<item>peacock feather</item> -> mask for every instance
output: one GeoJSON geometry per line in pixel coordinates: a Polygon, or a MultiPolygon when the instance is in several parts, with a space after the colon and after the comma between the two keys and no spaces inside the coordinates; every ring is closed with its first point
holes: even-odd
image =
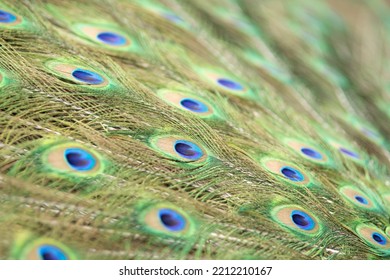
{"type": "Polygon", "coordinates": [[[47,0],[0,0],[0,259],[360,259],[390,259],[390,142],[389,77],[390,39],[389,4],[385,1],[232,0],[180,1],[83,0],[73,1],[47,0]]]}

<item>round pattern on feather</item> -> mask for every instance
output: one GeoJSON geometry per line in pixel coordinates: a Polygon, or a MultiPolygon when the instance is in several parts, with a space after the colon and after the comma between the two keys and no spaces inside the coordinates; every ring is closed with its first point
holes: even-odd
{"type": "Polygon", "coordinates": [[[182,25],[184,22],[184,21],[181,17],[176,14],[175,13],[166,11],[167,12],[161,12],[161,16],[166,19],[173,23],[178,25],[182,25]]]}
{"type": "Polygon", "coordinates": [[[177,140],[174,144],[174,149],[177,154],[181,157],[191,160],[196,160],[200,159],[203,155],[203,152],[200,147],[196,145],[196,144],[189,141],[183,140],[177,140]]]}
{"type": "Polygon", "coordinates": [[[318,164],[329,165],[331,165],[331,161],[330,158],[325,151],[323,151],[319,148],[309,143],[305,143],[301,141],[289,139],[286,139],[285,142],[288,146],[302,157],[318,164]]]}
{"type": "Polygon", "coordinates": [[[142,225],[144,230],[150,233],[160,235],[169,236],[184,237],[188,237],[192,235],[196,232],[197,226],[195,222],[186,212],[179,208],[175,206],[168,203],[158,203],[154,204],[149,204],[142,207],[138,216],[138,222],[142,225]]]}
{"type": "Polygon", "coordinates": [[[366,160],[366,155],[358,150],[356,147],[354,147],[352,143],[348,140],[339,135],[336,136],[336,132],[332,133],[326,131],[317,127],[317,131],[327,143],[339,152],[344,158],[349,159],[356,163],[360,165],[363,165],[366,160]]]}
{"type": "Polygon", "coordinates": [[[198,72],[202,78],[210,84],[222,90],[235,95],[248,97],[252,93],[247,86],[236,78],[235,78],[228,74],[224,73],[220,71],[206,69],[200,68],[198,72]]]}
{"type": "Polygon", "coordinates": [[[381,137],[378,133],[371,129],[366,127],[361,127],[360,130],[363,134],[369,138],[374,139],[372,140],[377,140],[381,139],[381,137]]]}
{"type": "Polygon", "coordinates": [[[354,128],[354,129],[358,131],[367,138],[372,141],[379,145],[383,145],[385,141],[384,137],[382,136],[376,128],[369,123],[363,120],[352,115],[348,115],[346,116],[345,117],[345,121],[354,128]]]}
{"type": "Polygon", "coordinates": [[[200,163],[204,162],[208,156],[205,150],[198,144],[191,140],[177,136],[159,136],[150,139],[150,143],[152,147],[167,156],[175,160],[183,162],[200,163]]]}
{"type": "Polygon", "coordinates": [[[97,34],[96,37],[99,41],[105,44],[113,46],[123,46],[130,43],[125,37],[116,33],[109,31],[104,31],[97,34]]]}
{"type": "Polygon", "coordinates": [[[387,255],[390,254],[390,241],[388,236],[381,230],[375,226],[363,224],[359,224],[356,228],[356,233],[369,245],[374,248],[387,254],[387,255]]]}
{"type": "Polygon", "coordinates": [[[274,208],[271,213],[272,218],[283,227],[286,227],[296,232],[309,235],[313,235],[317,234],[320,230],[320,225],[317,218],[313,214],[299,206],[295,205],[285,205],[279,206],[274,208]]]}
{"type": "Polygon", "coordinates": [[[292,81],[291,75],[288,72],[286,68],[283,68],[268,60],[267,60],[256,51],[251,49],[245,49],[242,53],[243,58],[246,60],[251,64],[255,66],[265,70],[269,74],[280,81],[287,84],[291,83],[292,81]]]}
{"type": "Polygon", "coordinates": [[[262,161],[263,166],[269,171],[281,179],[295,185],[308,186],[313,182],[308,174],[308,173],[291,163],[276,159],[268,158],[263,158],[262,161]]]}
{"type": "Polygon", "coordinates": [[[204,113],[209,111],[208,107],[205,104],[198,100],[190,98],[185,98],[180,101],[180,105],[184,108],[190,111],[197,113],[204,113]]]}
{"type": "Polygon", "coordinates": [[[146,1],[140,1],[139,4],[149,11],[153,13],[157,16],[163,18],[176,25],[184,28],[188,28],[190,26],[184,19],[174,12],[166,7],[157,3],[154,3],[146,1]]]}
{"type": "Polygon", "coordinates": [[[345,155],[347,155],[347,156],[355,159],[359,159],[360,158],[359,154],[347,148],[341,147],[339,147],[339,151],[345,155]]]}
{"type": "Polygon", "coordinates": [[[112,47],[121,47],[128,46],[131,44],[131,40],[127,38],[126,37],[126,36],[114,31],[111,31],[103,29],[92,27],[87,27],[87,26],[82,29],[85,33],[87,35],[91,37],[89,38],[101,44],[106,45],[112,47]]]}
{"type": "Polygon", "coordinates": [[[139,47],[135,39],[131,39],[126,33],[118,28],[111,26],[105,26],[85,24],[74,24],[74,29],[78,35],[85,39],[89,40],[88,41],[109,49],[113,50],[124,51],[137,51],[139,47]]]}
{"type": "Polygon", "coordinates": [[[215,115],[215,112],[212,106],[206,101],[201,98],[195,96],[184,92],[173,91],[166,89],[162,89],[157,92],[159,97],[166,102],[171,105],[186,111],[194,114],[200,117],[207,117],[215,115]]]}
{"type": "Polygon", "coordinates": [[[94,85],[99,85],[103,83],[104,81],[104,79],[98,74],[94,72],[84,69],[83,69],[78,68],[73,71],[72,72],[72,76],[77,80],[84,83],[94,85]]]}
{"type": "Polygon", "coordinates": [[[221,86],[226,89],[231,90],[237,91],[241,91],[245,88],[238,82],[227,78],[222,78],[216,77],[217,84],[221,86]]]}
{"type": "Polygon", "coordinates": [[[55,240],[47,238],[40,238],[33,240],[29,240],[19,248],[17,255],[15,256],[17,259],[36,260],[73,260],[77,259],[76,254],[69,248],[63,244],[55,240]]]}
{"type": "Polygon", "coordinates": [[[22,19],[21,17],[8,11],[2,10],[0,8],[0,28],[2,25],[13,26],[17,25],[21,23],[22,19]]]}
{"type": "Polygon", "coordinates": [[[67,260],[68,258],[64,252],[59,248],[55,246],[51,245],[45,245],[42,245],[38,248],[37,249],[39,258],[43,260],[67,260]]]}
{"type": "Polygon", "coordinates": [[[72,169],[79,171],[89,171],[93,169],[96,165],[96,160],[94,156],[92,154],[85,150],[81,148],[67,148],[64,152],[64,156],[67,163],[72,169]]]}
{"type": "Polygon", "coordinates": [[[49,70],[51,70],[53,74],[60,78],[68,80],[83,86],[98,88],[106,87],[109,84],[109,80],[103,75],[93,70],[87,69],[82,66],[78,66],[66,63],[62,63],[57,61],[50,61],[45,64],[49,70]]]}
{"type": "Polygon", "coordinates": [[[364,208],[370,210],[375,210],[378,208],[375,202],[367,195],[363,192],[357,188],[353,186],[345,186],[340,189],[340,191],[341,195],[348,201],[354,205],[358,207],[364,208]]]}
{"type": "Polygon", "coordinates": [[[41,157],[44,169],[51,171],[58,174],[69,175],[80,177],[86,176],[87,177],[95,176],[101,174],[105,168],[105,164],[103,159],[98,153],[91,149],[87,148],[80,144],[76,143],[64,143],[60,144],[52,144],[42,151],[41,157]]]}
{"type": "Polygon", "coordinates": [[[352,148],[344,145],[340,143],[334,141],[330,141],[330,144],[336,149],[345,157],[353,160],[356,162],[361,162],[362,159],[361,155],[352,148]]]}

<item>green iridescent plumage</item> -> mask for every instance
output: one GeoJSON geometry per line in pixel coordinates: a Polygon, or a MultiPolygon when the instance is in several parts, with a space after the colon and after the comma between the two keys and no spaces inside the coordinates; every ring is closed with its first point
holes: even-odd
{"type": "Polygon", "coordinates": [[[0,0],[0,237],[0,259],[390,259],[390,192],[388,180],[390,163],[389,94],[390,69],[387,64],[390,52],[389,8],[384,1],[314,1],[302,0],[285,1],[228,0],[192,1],[164,0],[160,1],[100,0],[63,1],[57,0],[23,1],[0,0]]]}

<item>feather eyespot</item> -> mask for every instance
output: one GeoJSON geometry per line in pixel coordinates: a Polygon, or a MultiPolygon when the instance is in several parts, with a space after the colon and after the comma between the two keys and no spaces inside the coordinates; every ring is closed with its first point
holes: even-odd
{"type": "Polygon", "coordinates": [[[363,127],[360,129],[363,134],[370,138],[372,138],[376,140],[381,138],[379,134],[376,132],[368,128],[364,127],[363,127]]]}
{"type": "Polygon", "coordinates": [[[318,128],[317,130],[319,134],[323,137],[324,140],[336,150],[344,157],[350,159],[354,162],[358,164],[363,164],[365,159],[365,156],[361,153],[357,152],[357,149],[352,145],[351,145],[349,141],[342,138],[338,136],[337,139],[335,136],[331,135],[330,136],[328,132],[323,131],[323,130],[318,128]]]}
{"type": "Polygon", "coordinates": [[[361,134],[363,135],[370,140],[380,145],[382,145],[384,141],[384,139],[377,129],[368,123],[363,120],[352,115],[347,115],[349,116],[345,116],[345,121],[361,134]]]}
{"type": "Polygon", "coordinates": [[[188,25],[184,20],[183,18],[166,7],[165,6],[154,3],[144,2],[139,3],[150,12],[151,12],[156,15],[171,22],[176,25],[182,27],[188,27],[188,25]]]}
{"type": "Polygon", "coordinates": [[[94,71],[82,66],[78,66],[70,64],[58,62],[59,61],[48,61],[45,65],[55,76],[71,81],[80,85],[85,86],[96,88],[100,88],[105,87],[109,84],[109,80],[103,75],[94,71]]]}
{"type": "Polygon", "coordinates": [[[80,148],[69,148],[64,151],[64,154],[66,161],[71,168],[78,171],[89,171],[93,169],[96,165],[96,161],[97,161],[93,155],[87,151],[80,148]]]}
{"type": "Polygon", "coordinates": [[[246,91],[245,87],[239,82],[231,78],[220,76],[218,74],[210,73],[206,76],[210,81],[219,87],[225,90],[236,93],[240,94],[244,94],[246,91]]]}
{"type": "Polygon", "coordinates": [[[190,236],[194,233],[196,229],[196,225],[193,219],[185,212],[181,209],[173,205],[166,203],[159,203],[155,204],[143,206],[138,217],[139,222],[147,232],[159,235],[164,235],[182,237],[186,237],[190,236]]]}
{"type": "Polygon", "coordinates": [[[355,195],[357,196],[354,196],[355,200],[359,202],[359,203],[364,205],[368,205],[368,200],[364,197],[359,195],[355,195]]]}
{"type": "Polygon", "coordinates": [[[191,160],[196,160],[200,159],[203,155],[203,152],[199,146],[192,142],[184,140],[177,140],[174,144],[174,149],[177,154],[181,157],[191,160]]]}
{"type": "Polygon", "coordinates": [[[198,100],[190,98],[185,98],[180,101],[181,106],[186,109],[193,112],[198,113],[205,113],[209,111],[208,107],[205,104],[198,100]]]}
{"type": "Polygon", "coordinates": [[[354,205],[358,207],[364,208],[370,210],[374,210],[378,209],[378,207],[374,201],[366,194],[357,188],[353,186],[345,186],[340,189],[340,191],[341,195],[348,201],[354,205]]]}
{"type": "Polygon", "coordinates": [[[359,154],[347,148],[341,147],[339,147],[339,151],[345,155],[352,158],[356,159],[360,159],[360,158],[359,154]]]}
{"type": "Polygon", "coordinates": [[[352,148],[348,147],[347,146],[332,140],[331,139],[330,143],[333,147],[339,151],[342,155],[355,161],[356,162],[360,162],[362,159],[361,155],[352,148]]]}
{"type": "Polygon", "coordinates": [[[165,11],[167,12],[163,12],[162,11],[161,16],[164,18],[176,24],[183,24],[184,22],[184,20],[179,16],[171,12],[165,11]]]}
{"type": "Polygon", "coordinates": [[[178,161],[184,162],[195,163],[201,163],[207,159],[207,154],[205,150],[201,146],[190,140],[178,137],[172,137],[166,136],[168,137],[155,137],[150,140],[151,146],[156,149],[160,152],[169,157],[178,161]]]}
{"type": "Polygon", "coordinates": [[[232,90],[238,91],[242,91],[244,88],[239,82],[226,78],[217,78],[216,80],[219,85],[227,89],[232,90]]]}
{"type": "Polygon", "coordinates": [[[10,12],[4,10],[0,10],[0,26],[3,25],[13,26],[18,24],[21,23],[22,19],[18,16],[17,15],[10,12]]]}
{"type": "Polygon", "coordinates": [[[37,254],[40,260],[67,260],[68,258],[65,253],[64,251],[57,247],[52,245],[50,245],[44,244],[46,245],[42,245],[37,248],[37,254]]]}
{"type": "Polygon", "coordinates": [[[84,69],[83,69],[78,68],[74,70],[71,75],[76,79],[79,81],[87,84],[96,85],[102,84],[104,81],[104,79],[98,74],[94,72],[84,69]]]}
{"type": "Polygon", "coordinates": [[[114,46],[123,46],[127,44],[127,39],[123,36],[119,34],[112,32],[106,31],[105,31],[98,33],[96,36],[97,39],[103,43],[106,44],[114,46]]]}
{"type": "Polygon", "coordinates": [[[367,127],[363,127],[363,126],[359,128],[361,133],[365,136],[370,140],[373,141],[373,142],[383,146],[385,141],[384,137],[377,131],[373,129],[367,127]]]}
{"type": "Polygon", "coordinates": [[[280,169],[280,173],[284,175],[284,177],[292,181],[295,181],[300,182],[304,180],[305,179],[303,174],[299,171],[298,170],[293,168],[289,166],[285,166],[280,169]]]}
{"type": "Polygon", "coordinates": [[[306,213],[302,211],[298,210],[293,210],[290,215],[290,217],[294,224],[301,229],[306,230],[311,230],[315,227],[315,223],[312,217],[310,216],[306,213]]]}
{"type": "Polygon", "coordinates": [[[162,225],[168,230],[171,231],[179,231],[183,230],[186,226],[186,221],[184,217],[179,213],[178,212],[168,208],[163,208],[165,209],[160,209],[158,215],[162,225]]]}
{"type": "Polygon", "coordinates": [[[126,36],[113,31],[110,31],[103,29],[92,27],[87,27],[87,26],[82,29],[85,33],[87,35],[89,35],[89,38],[99,43],[110,46],[115,47],[120,47],[127,46],[131,44],[131,41],[125,37],[126,36]]]}
{"type": "Polygon", "coordinates": [[[301,169],[290,163],[275,159],[268,158],[264,158],[262,161],[264,167],[279,178],[295,185],[304,185],[309,186],[312,182],[310,177],[306,172],[301,169]]]}
{"type": "Polygon", "coordinates": [[[284,69],[271,62],[267,60],[262,56],[260,55],[255,51],[251,49],[245,49],[242,54],[243,58],[250,63],[258,68],[260,68],[264,70],[270,75],[282,82],[285,83],[289,83],[291,82],[291,78],[289,74],[286,69],[284,69]]]}
{"type": "Polygon", "coordinates": [[[34,260],[73,260],[78,259],[76,255],[70,248],[59,242],[55,240],[48,238],[34,238],[28,235],[22,235],[18,246],[13,248],[13,257],[17,259],[34,260]]]}
{"type": "Polygon", "coordinates": [[[370,140],[377,144],[381,146],[383,146],[383,145],[385,141],[384,137],[374,128],[369,125],[364,125],[358,120],[353,120],[355,121],[351,121],[355,128],[356,129],[363,135],[370,140]]]}
{"type": "Polygon", "coordinates": [[[102,173],[105,167],[102,157],[96,152],[77,143],[64,143],[60,144],[52,144],[41,152],[41,160],[44,166],[44,169],[57,174],[68,175],[80,177],[87,176],[95,176],[102,173]]]}
{"type": "Polygon", "coordinates": [[[308,160],[317,164],[326,165],[331,165],[332,163],[330,158],[326,152],[315,146],[309,143],[305,143],[297,140],[287,139],[286,138],[285,142],[288,146],[301,156],[308,160]]]}
{"type": "Polygon", "coordinates": [[[192,94],[164,89],[157,91],[158,96],[163,100],[169,104],[178,108],[197,115],[200,117],[209,117],[216,114],[213,107],[206,101],[199,97],[193,96],[192,94]]]}
{"type": "Polygon", "coordinates": [[[190,25],[190,24],[183,19],[183,18],[176,14],[171,11],[161,11],[160,14],[161,17],[167,20],[177,26],[182,28],[189,29],[190,25]]]}
{"type": "Polygon", "coordinates": [[[212,70],[202,69],[198,69],[198,71],[201,75],[202,78],[209,83],[229,93],[241,96],[249,95],[251,92],[247,86],[237,79],[232,77],[229,75],[222,72],[212,70]]]}
{"type": "Polygon", "coordinates": [[[388,242],[387,238],[381,234],[377,232],[373,232],[375,233],[372,233],[372,239],[376,242],[381,245],[386,245],[388,242]]]}
{"type": "Polygon", "coordinates": [[[319,160],[323,159],[323,155],[314,149],[312,148],[308,148],[304,147],[306,148],[301,148],[301,152],[305,155],[313,159],[319,160]]]}
{"type": "Polygon", "coordinates": [[[99,25],[98,26],[86,24],[76,24],[73,29],[83,38],[98,45],[114,50],[122,51],[126,50],[130,50],[134,51],[138,50],[138,45],[136,40],[132,39],[124,32],[115,27],[111,26],[107,26],[99,25]]]}
{"type": "Polygon", "coordinates": [[[298,206],[294,205],[287,205],[283,206],[279,206],[273,209],[271,213],[273,219],[281,225],[297,232],[305,234],[309,234],[309,235],[318,233],[320,229],[320,225],[317,218],[312,214],[308,211],[298,206]]]}
{"type": "Polygon", "coordinates": [[[0,10],[0,23],[4,23],[6,24],[13,23],[17,20],[17,16],[14,15],[14,14],[7,12],[3,10],[0,10]]]}
{"type": "Polygon", "coordinates": [[[374,226],[363,224],[359,224],[356,228],[356,233],[369,245],[379,250],[388,254],[390,254],[390,244],[389,239],[383,231],[378,228],[374,226]]]}

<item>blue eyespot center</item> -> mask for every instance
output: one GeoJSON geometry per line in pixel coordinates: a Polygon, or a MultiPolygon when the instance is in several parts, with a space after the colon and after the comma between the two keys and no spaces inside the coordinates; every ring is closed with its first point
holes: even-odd
{"type": "Polygon", "coordinates": [[[356,195],[355,198],[359,203],[366,205],[368,204],[368,200],[362,196],[356,195]]]}
{"type": "Polygon", "coordinates": [[[163,226],[167,229],[171,231],[180,231],[184,229],[186,225],[186,221],[184,217],[182,215],[175,211],[171,209],[161,209],[158,214],[161,222],[163,226]]]}
{"type": "Polygon", "coordinates": [[[193,143],[188,141],[183,140],[179,140],[175,142],[174,147],[174,148],[178,155],[187,159],[196,160],[202,157],[203,153],[200,147],[193,143]]]}
{"type": "Polygon", "coordinates": [[[126,38],[118,34],[111,32],[102,32],[97,35],[97,38],[102,42],[109,45],[117,46],[121,46],[125,45],[127,41],[126,38]]]}
{"type": "Polygon", "coordinates": [[[244,88],[241,84],[232,80],[226,79],[227,78],[222,78],[217,80],[218,84],[220,84],[222,86],[231,90],[243,90],[244,88]]]}
{"type": "Polygon", "coordinates": [[[292,181],[296,181],[299,182],[304,180],[304,175],[299,171],[291,167],[285,166],[287,167],[283,167],[280,172],[288,179],[292,181]]]}
{"type": "Polygon", "coordinates": [[[16,21],[17,19],[18,18],[14,15],[8,12],[1,10],[0,11],[0,23],[12,23],[16,21]]]}
{"type": "Polygon", "coordinates": [[[361,131],[367,136],[371,138],[379,138],[379,135],[375,132],[371,130],[366,128],[362,128],[361,131]]]}
{"type": "Polygon", "coordinates": [[[342,147],[338,149],[344,154],[350,157],[352,157],[358,159],[361,157],[356,153],[352,151],[342,147]]]}
{"type": "Polygon", "coordinates": [[[323,157],[320,153],[313,149],[309,148],[303,148],[302,147],[301,152],[307,156],[312,158],[315,159],[319,159],[319,160],[323,158],[323,157]]]}
{"type": "Polygon", "coordinates": [[[197,100],[188,98],[185,98],[181,100],[180,103],[185,109],[198,113],[204,113],[208,111],[209,110],[207,106],[203,103],[197,100]]]}
{"type": "Polygon", "coordinates": [[[311,230],[315,227],[315,223],[314,221],[309,215],[302,211],[298,210],[294,210],[293,212],[292,210],[290,217],[294,224],[301,229],[306,230],[311,230]]]}
{"type": "Polygon", "coordinates": [[[104,82],[104,79],[98,74],[94,72],[87,70],[78,68],[72,72],[72,76],[79,81],[89,84],[96,85],[100,84],[104,82]]]}
{"type": "Polygon", "coordinates": [[[387,239],[381,234],[376,232],[372,234],[372,237],[377,243],[381,245],[386,245],[387,243],[387,239]]]}
{"type": "Polygon", "coordinates": [[[69,166],[73,169],[79,171],[88,171],[94,168],[96,164],[96,160],[93,155],[86,151],[82,149],[78,148],[70,148],[65,150],[65,158],[69,166]]]}
{"type": "Polygon", "coordinates": [[[43,245],[38,248],[38,256],[39,256],[41,260],[67,260],[68,258],[64,252],[62,250],[55,246],[51,245],[43,245]]]}
{"type": "Polygon", "coordinates": [[[163,15],[162,16],[166,19],[172,22],[177,24],[178,23],[183,23],[184,21],[181,17],[175,14],[166,12],[161,14],[163,15]]]}

